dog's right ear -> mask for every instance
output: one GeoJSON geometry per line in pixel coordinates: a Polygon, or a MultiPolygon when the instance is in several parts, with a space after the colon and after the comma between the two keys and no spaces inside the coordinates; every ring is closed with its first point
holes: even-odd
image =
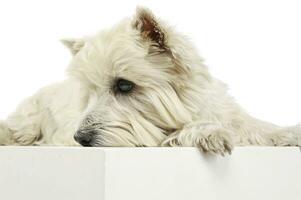
{"type": "Polygon", "coordinates": [[[62,39],[61,41],[70,51],[73,55],[76,55],[81,49],[84,46],[85,42],[85,41],[81,39],[62,39]]]}

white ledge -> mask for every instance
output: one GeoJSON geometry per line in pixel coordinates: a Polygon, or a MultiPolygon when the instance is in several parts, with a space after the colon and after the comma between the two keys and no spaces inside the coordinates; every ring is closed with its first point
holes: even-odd
{"type": "Polygon", "coordinates": [[[277,200],[284,199],[295,200],[301,200],[301,153],[299,148],[283,147],[237,147],[231,155],[226,157],[202,155],[196,148],[103,148],[59,147],[0,147],[0,198],[4,200],[115,200],[215,200],[219,199],[230,200],[266,200],[270,199],[277,200]]]}

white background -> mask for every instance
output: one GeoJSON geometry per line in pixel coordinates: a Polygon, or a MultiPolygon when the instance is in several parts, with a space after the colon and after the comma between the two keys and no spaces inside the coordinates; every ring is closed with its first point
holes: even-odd
{"type": "Polygon", "coordinates": [[[136,5],[143,5],[152,9],[155,14],[168,21],[191,38],[199,49],[211,71],[216,77],[228,83],[231,93],[244,108],[256,117],[284,125],[294,124],[301,121],[301,77],[301,1],[283,0],[279,1],[257,0],[248,1],[244,0],[170,1],[164,0],[134,1],[126,0],[115,1],[87,0],[75,1],[51,0],[47,1],[35,0],[10,0],[8,1],[0,1],[0,119],[6,117],[24,97],[31,95],[39,88],[50,83],[64,79],[64,71],[71,57],[68,51],[60,44],[59,39],[67,37],[78,37],[88,34],[92,34],[117,22],[125,16],[131,16],[134,12],[136,5]]]}

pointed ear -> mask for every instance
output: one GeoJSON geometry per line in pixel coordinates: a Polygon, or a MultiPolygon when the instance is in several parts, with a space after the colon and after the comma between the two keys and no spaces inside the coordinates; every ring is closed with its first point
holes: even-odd
{"type": "Polygon", "coordinates": [[[81,39],[62,39],[61,41],[70,51],[73,55],[76,55],[81,49],[84,46],[85,42],[85,41],[81,39]]]}
{"type": "Polygon", "coordinates": [[[141,7],[137,7],[136,10],[136,15],[134,18],[133,23],[133,27],[139,31],[143,40],[149,41],[153,43],[152,45],[159,48],[161,50],[166,50],[168,49],[166,43],[166,35],[164,30],[161,26],[159,22],[149,9],[141,7]]]}

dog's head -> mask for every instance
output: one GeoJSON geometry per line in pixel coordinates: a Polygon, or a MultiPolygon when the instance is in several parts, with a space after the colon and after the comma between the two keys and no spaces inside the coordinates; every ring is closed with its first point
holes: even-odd
{"type": "Polygon", "coordinates": [[[68,70],[69,74],[83,82],[90,90],[89,106],[74,138],[84,146],[157,146],[171,133],[181,128],[185,124],[193,119],[198,113],[198,94],[200,89],[205,87],[210,78],[195,49],[185,37],[157,18],[149,10],[142,8],[137,8],[136,15],[130,19],[126,19],[111,29],[101,32],[95,36],[79,40],[68,40],[64,42],[70,49],[74,55],[73,59],[68,70]]]}

